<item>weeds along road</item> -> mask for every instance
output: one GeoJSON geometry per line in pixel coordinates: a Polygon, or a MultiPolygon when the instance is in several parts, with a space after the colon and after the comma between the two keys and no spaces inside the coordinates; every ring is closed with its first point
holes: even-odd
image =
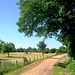
{"type": "Polygon", "coordinates": [[[52,75],[52,70],[54,66],[55,62],[56,64],[58,60],[66,55],[67,54],[61,54],[63,55],[58,55],[51,58],[46,59],[41,62],[38,64],[36,62],[36,65],[32,65],[31,67],[17,75],[52,75]]]}

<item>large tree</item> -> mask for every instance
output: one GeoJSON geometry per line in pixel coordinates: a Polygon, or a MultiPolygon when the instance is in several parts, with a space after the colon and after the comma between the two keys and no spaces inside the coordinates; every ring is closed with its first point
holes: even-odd
{"type": "Polygon", "coordinates": [[[19,6],[20,11],[21,9],[20,13],[21,15],[18,22],[17,23],[18,27],[19,25],[19,32],[24,32],[26,36],[32,36],[34,31],[35,33],[36,31],[36,36],[44,36],[45,38],[49,37],[51,38],[52,36],[56,36],[57,38],[60,42],[64,42],[64,39],[66,39],[68,44],[69,41],[70,43],[70,51],[71,55],[69,55],[75,58],[74,53],[75,55],[75,45],[74,47],[75,43],[75,18],[74,20],[75,16],[75,0],[20,0],[19,3],[17,3],[19,6]]]}

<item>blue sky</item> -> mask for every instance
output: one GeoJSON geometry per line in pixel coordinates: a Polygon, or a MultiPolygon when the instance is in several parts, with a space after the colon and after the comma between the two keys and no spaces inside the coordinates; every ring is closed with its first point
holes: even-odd
{"type": "MultiPolygon", "coordinates": [[[[18,20],[20,16],[20,10],[19,10],[17,5],[15,4],[20,1],[18,0],[1,0],[0,3],[0,39],[6,42],[10,42],[14,43],[16,48],[23,47],[21,48],[26,48],[30,47],[34,48],[32,47],[37,48],[37,46],[38,42],[43,40],[43,37],[39,38],[40,37],[31,36],[33,37],[24,37],[24,33],[19,33],[18,30],[18,25],[17,27],[16,23],[18,20]]],[[[53,38],[49,38],[45,40],[45,42],[47,45],[47,47],[51,49],[52,48],[60,48],[58,47],[62,46],[62,44],[54,39],[54,36],[53,38]]]]}

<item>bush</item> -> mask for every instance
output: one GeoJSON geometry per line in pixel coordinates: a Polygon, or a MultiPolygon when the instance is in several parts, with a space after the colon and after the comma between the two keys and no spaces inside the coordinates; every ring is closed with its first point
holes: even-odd
{"type": "Polygon", "coordinates": [[[56,50],[56,54],[62,54],[62,50],[58,50],[60,49],[56,50]]]}
{"type": "Polygon", "coordinates": [[[46,50],[43,52],[48,54],[49,52],[50,51],[46,50]]]}
{"type": "Polygon", "coordinates": [[[56,54],[60,54],[67,53],[68,52],[68,48],[66,46],[66,48],[63,46],[61,46],[61,48],[60,46],[58,50],[56,50],[56,54]]]}
{"type": "Polygon", "coordinates": [[[69,63],[68,68],[72,74],[73,75],[75,75],[75,60],[73,60],[69,63]]]}
{"type": "Polygon", "coordinates": [[[56,51],[55,47],[54,49],[53,47],[50,51],[50,53],[55,53],[56,51]]]}

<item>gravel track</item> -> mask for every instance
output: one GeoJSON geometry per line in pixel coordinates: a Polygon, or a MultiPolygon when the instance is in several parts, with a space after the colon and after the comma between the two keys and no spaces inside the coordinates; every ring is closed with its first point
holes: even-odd
{"type": "Polygon", "coordinates": [[[42,61],[39,63],[37,63],[31,66],[31,67],[17,75],[52,75],[52,71],[54,67],[55,63],[57,63],[58,60],[66,55],[67,54],[61,54],[63,55],[58,55],[51,58],[46,59],[42,61]]]}

